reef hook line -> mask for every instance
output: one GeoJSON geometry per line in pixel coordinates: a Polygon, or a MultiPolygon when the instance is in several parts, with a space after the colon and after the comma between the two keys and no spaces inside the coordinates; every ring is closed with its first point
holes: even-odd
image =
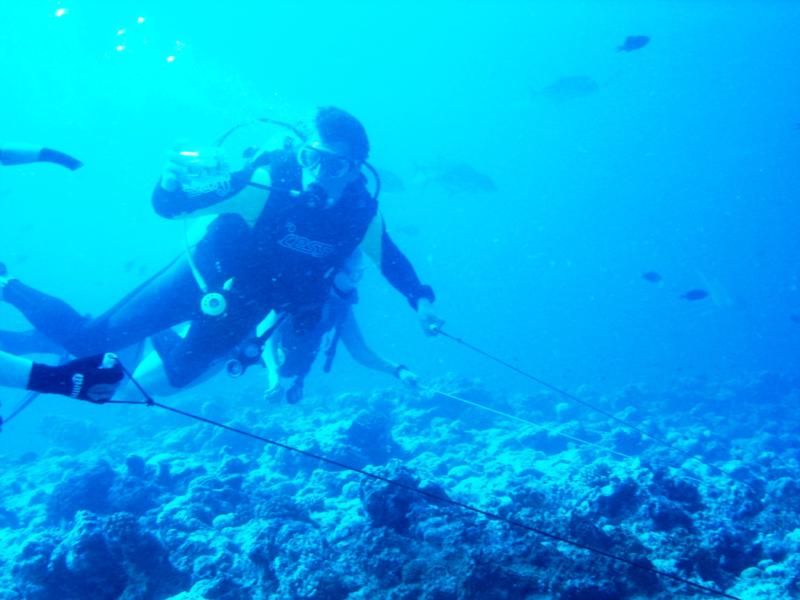
{"type": "Polygon", "coordinates": [[[630,428],[660,445],[675,451],[737,482],[749,486],[746,482],[739,481],[726,471],[721,468],[698,457],[690,452],[679,447],[648,432],[640,427],[574,395],[531,374],[494,355],[487,352],[467,342],[461,338],[450,334],[439,327],[435,327],[435,332],[523,376],[550,390],[555,392],[579,404],[603,415],[626,427],[630,428]]]}
{"type": "Polygon", "coordinates": [[[123,365],[124,372],[145,399],[139,402],[131,402],[109,401],[109,403],[126,404],[134,404],[157,407],[255,440],[329,464],[343,470],[354,472],[360,475],[425,497],[435,501],[457,507],[483,516],[491,520],[504,522],[509,525],[601,556],[685,585],[701,591],[732,600],[743,600],[717,589],[693,582],[678,575],[660,570],[650,565],[648,561],[630,559],[599,549],[587,544],[558,535],[465,503],[402,483],[339,461],[270,439],[248,431],[234,427],[173,407],[155,401],[123,365]]]}

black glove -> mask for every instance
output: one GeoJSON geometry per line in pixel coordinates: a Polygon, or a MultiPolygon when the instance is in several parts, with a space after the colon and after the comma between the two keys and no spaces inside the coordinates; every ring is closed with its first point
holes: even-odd
{"type": "Polygon", "coordinates": [[[38,363],[33,364],[26,389],[42,393],[58,394],[97,403],[104,403],[111,399],[124,375],[123,370],[116,356],[112,354],[107,354],[77,359],[58,366],[50,366],[38,363]]]}

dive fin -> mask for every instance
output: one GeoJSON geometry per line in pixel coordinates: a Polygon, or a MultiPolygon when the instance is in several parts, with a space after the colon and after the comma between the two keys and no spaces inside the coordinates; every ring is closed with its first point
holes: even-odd
{"type": "Polygon", "coordinates": [[[15,165],[32,163],[37,162],[47,162],[60,165],[73,171],[81,167],[83,163],[79,160],[67,154],[60,151],[45,147],[23,144],[8,144],[10,145],[0,146],[0,164],[7,165],[15,165]]]}

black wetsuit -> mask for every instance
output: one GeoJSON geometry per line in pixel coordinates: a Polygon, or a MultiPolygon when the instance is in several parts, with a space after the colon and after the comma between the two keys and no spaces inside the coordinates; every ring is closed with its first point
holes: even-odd
{"type": "MultiPolygon", "coordinates": [[[[184,339],[167,333],[153,338],[172,386],[181,387],[189,383],[251,333],[258,323],[272,310],[292,312],[296,323],[314,326],[327,295],[332,274],[359,245],[378,209],[362,178],[348,187],[339,202],[328,208],[316,195],[305,194],[295,198],[286,192],[273,190],[252,230],[238,213],[223,213],[214,220],[194,252],[194,263],[211,291],[222,291],[226,282],[233,282],[224,293],[228,305],[225,314],[214,318],[200,311],[202,294],[184,255],[178,258],[104,314],[96,318],[85,317],[59,299],[33,289],[14,279],[4,289],[4,299],[19,309],[34,326],[77,357],[123,348],[188,320],[191,324],[184,339]]],[[[169,218],[215,204],[242,190],[250,180],[252,170],[233,175],[230,192],[224,197],[214,192],[191,196],[179,189],[170,193],[157,186],[152,199],[157,213],[169,218]]],[[[381,269],[386,277],[415,306],[420,297],[434,298],[430,288],[421,285],[410,264],[384,231],[381,269]]],[[[276,150],[268,159],[272,178],[280,187],[300,189],[300,171],[292,154],[276,150]]]]}
{"type": "MultiPolygon", "coordinates": [[[[348,294],[341,294],[336,291],[331,293],[321,312],[321,318],[312,323],[298,323],[298,318],[294,315],[278,329],[279,338],[278,342],[283,358],[278,370],[280,377],[295,377],[302,381],[308,373],[316,358],[326,334],[333,331],[333,337],[327,350],[330,362],[338,344],[338,333],[337,328],[341,326],[357,301],[357,292],[354,290],[348,294]]],[[[326,368],[330,367],[326,362],[326,368]]]]}

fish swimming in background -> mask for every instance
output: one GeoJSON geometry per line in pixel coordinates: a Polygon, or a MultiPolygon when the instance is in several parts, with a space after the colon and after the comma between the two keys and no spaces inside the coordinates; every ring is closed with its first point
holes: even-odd
{"type": "Polygon", "coordinates": [[[700,289],[693,289],[680,296],[689,301],[696,301],[701,300],[706,298],[710,295],[706,290],[700,289]]]}
{"type": "Polygon", "coordinates": [[[663,278],[659,273],[653,271],[649,271],[642,274],[642,279],[652,283],[656,283],[661,282],[663,278]]]}
{"type": "Polygon", "coordinates": [[[400,177],[391,171],[380,168],[378,168],[377,171],[380,177],[381,185],[381,191],[389,193],[400,193],[406,191],[406,186],[400,177]]]}
{"type": "Polygon", "coordinates": [[[707,292],[710,298],[717,307],[726,309],[735,308],[744,309],[746,305],[743,300],[732,297],[727,288],[722,282],[698,270],[697,274],[702,283],[702,290],[707,292]]]}
{"type": "Polygon", "coordinates": [[[415,182],[424,187],[432,185],[443,188],[451,195],[467,193],[490,193],[498,191],[494,181],[487,175],[477,170],[466,162],[455,162],[439,161],[418,167],[415,182]]]}
{"type": "Polygon", "coordinates": [[[577,75],[559,78],[541,90],[542,94],[555,101],[569,101],[589,96],[595,93],[600,89],[600,85],[596,80],[589,76],[583,75],[577,75]]]}
{"type": "Polygon", "coordinates": [[[617,47],[617,51],[622,52],[630,52],[638,50],[646,46],[650,40],[650,36],[640,35],[630,35],[632,36],[627,36],[623,44],[617,47]]]}
{"type": "Polygon", "coordinates": [[[420,228],[414,225],[401,225],[397,226],[392,226],[392,233],[398,233],[407,236],[411,237],[415,237],[419,236],[420,232],[420,228]]]}

